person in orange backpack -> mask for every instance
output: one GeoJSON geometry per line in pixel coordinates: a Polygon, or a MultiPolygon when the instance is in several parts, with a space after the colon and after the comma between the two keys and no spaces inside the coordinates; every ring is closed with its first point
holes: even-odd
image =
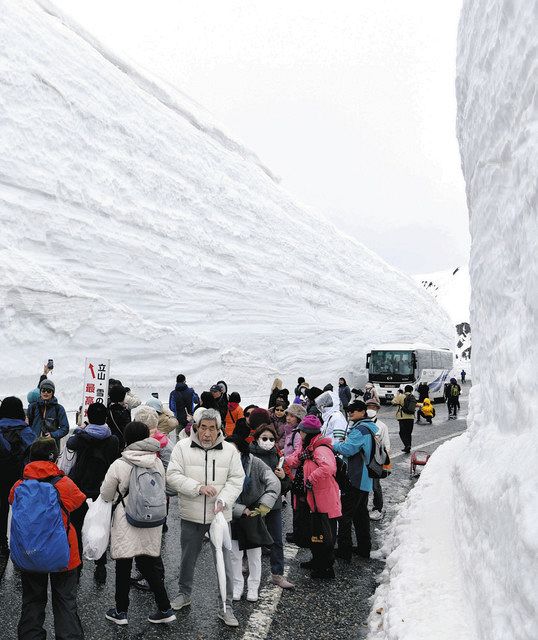
{"type": "MultiPolygon", "coordinates": [[[[22,606],[21,615],[18,625],[18,639],[23,640],[45,637],[44,625],[48,585],[50,576],[55,633],[57,638],[71,638],[75,640],[83,640],[84,634],[77,610],[77,591],[78,573],[77,569],[81,562],[76,531],[70,523],[69,515],[83,504],[86,498],[73,481],[65,475],[57,466],[58,451],[56,441],[51,438],[39,438],[30,446],[30,461],[24,468],[23,479],[16,482],[9,495],[9,501],[13,506],[11,536],[14,547],[21,528],[18,518],[43,513],[43,504],[34,504],[31,509],[19,513],[16,505],[22,505],[23,495],[28,493],[26,489],[27,482],[52,485],[50,493],[57,496],[60,507],[59,511],[67,534],[68,554],[67,564],[64,569],[49,571],[24,568],[20,558],[13,552],[12,559],[21,570],[22,594],[22,606]]],[[[21,539],[21,549],[26,543],[21,539]]]]}
{"type": "Polygon", "coordinates": [[[228,406],[225,423],[225,428],[226,438],[232,435],[238,420],[244,417],[244,412],[240,405],[241,399],[239,392],[232,392],[229,397],[228,406]]]}

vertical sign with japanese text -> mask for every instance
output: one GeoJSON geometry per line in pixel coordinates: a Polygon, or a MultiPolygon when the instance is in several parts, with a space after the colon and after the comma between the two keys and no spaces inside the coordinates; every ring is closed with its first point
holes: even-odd
{"type": "Polygon", "coordinates": [[[99,358],[85,358],[85,366],[82,407],[83,409],[83,418],[87,418],[87,410],[89,405],[95,403],[102,403],[107,406],[110,366],[110,360],[99,358]]]}

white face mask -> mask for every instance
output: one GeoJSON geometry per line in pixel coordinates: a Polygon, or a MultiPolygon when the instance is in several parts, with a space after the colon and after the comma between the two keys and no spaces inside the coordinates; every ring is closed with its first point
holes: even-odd
{"type": "Polygon", "coordinates": [[[377,413],[377,411],[376,410],[368,409],[366,412],[366,413],[369,418],[373,418],[376,417],[377,413]]]}
{"type": "Polygon", "coordinates": [[[263,449],[268,451],[272,449],[275,445],[275,443],[268,440],[265,440],[265,441],[260,438],[258,442],[259,447],[263,449]]]}

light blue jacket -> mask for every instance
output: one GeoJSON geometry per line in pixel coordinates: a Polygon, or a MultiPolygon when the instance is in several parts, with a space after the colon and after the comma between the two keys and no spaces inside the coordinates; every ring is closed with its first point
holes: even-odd
{"type": "Polygon", "coordinates": [[[347,473],[352,486],[361,490],[369,492],[373,490],[373,480],[369,477],[367,468],[364,462],[365,459],[369,461],[372,453],[372,439],[369,432],[376,436],[379,430],[375,423],[367,418],[352,423],[348,431],[347,436],[344,442],[338,442],[333,444],[334,453],[342,455],[347,465],[347,473]]]}

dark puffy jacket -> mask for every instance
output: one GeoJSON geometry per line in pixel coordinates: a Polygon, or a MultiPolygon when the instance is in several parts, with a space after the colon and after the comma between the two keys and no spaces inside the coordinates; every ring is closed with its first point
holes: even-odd
{"type": "Polygon", "coordinates": [[[126,426],[131,420],[131,412],[124,403],[115,402],[108,405],[108,410],[107,423],[113,433],[118,439],[120,451],[124,449],[124,439],[123,434],[126,426]]]}
{"type": "Polygon", "coordinates": [[[338,392],[339,394],[339,398],[342,408],[346,411],[347,407],[351,400],[351,391],[349,385],[339,386],[338,392]]]}
{"type": "MultiPolygon", "coordinates": [[[[187,414],[192,414],[193,408],[194,390],[188,387],[186,383],[177,383],[174,390],[170,393],[169,400],[169,407],[170,409],[178,420],[181,427],[185,427],[187,424],[187,414]]],[[[227,410],[227,403],[226,405],[226,412],[227,410]]]]}
{"type": "MultiPolygon", "coordinates": [[[[274,472],[279,462],[280,457],[276,448],[274,447],[269,451],[263,449],[254,441],[250,446],[250,450],[253,455],[261,460],[274,472]]],[[[281,486],[281,494],[278,498],[273,507],[273,510],[277,510],[282,508],[282,496],[290,490],[291,486],[291,478],[287,475],[282,479],[280,480],[281,486]]]]}
{"type": "Polygon", "coordinates": [[[68,475],[82,492],[89,498],[95,499],[99,496],[101,484],[111,464],[120,456],[119,441],[115,435],[109,435],[105,437],[96,437],[91,434],[93,425],[89,425],[84,429],[77,429],[67,442],[67,448],[78,453],[75,463],[68,475]]]}
{"type": "Polygon", "coordinates": [[[36,438],[35,434],[25,421],[17,419],[8,418],[0,419],[0,479],[4,485],[12,485],[17,479],[21,478],[24,466],[27,463],[29,448],[36,438]]]}
{"type": "Polygon", "coordinates": [[[32,403],[28,409],[28,423],[37,438],[46,433],[50,433],[53,438],[58,441],[66,435],[69,431],[69,424],[65,410],[63,406],[59,404],[57,398],[53,396],[51,400],[46,402],[40,398],[36,403],[32,403]]]}
{"type": "Polygon", "coordinates": [[[429,397],[429,385],[425,383],[421,383],[418,387],[417,389],[418,395],[418,402],[422,403],[425,399],[429,397]]]}

